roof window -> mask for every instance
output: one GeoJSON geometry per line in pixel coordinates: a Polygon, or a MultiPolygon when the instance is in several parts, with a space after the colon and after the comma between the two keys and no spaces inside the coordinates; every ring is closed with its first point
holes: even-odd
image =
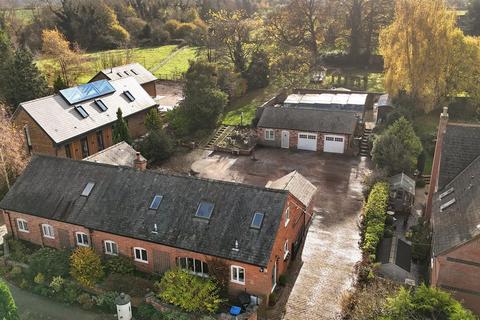
{"type": "Polygon", "coordinates": [[[81,105],[74,107],[77,112],[78,113],[79,113],[82,118],[87,118],[89,115],[81,105]]]}
{"type": "Polygon", "coordinates": [[[131,75],[127,72],[129,71],[124,71],[124,73],[128,76],[129,76],[131,75]]]}
{"type": "Polygon", "coordinates": [[[440,211],[442,212],[447,209],[456,202],[455,198],[454,198],[450,200],[440,206],[440,211]]]}
{"type": "Polygon", "coordinates": [[[108,109],[104,102],[103,101],[99,99],[100,100],[95,100],[95,103],[99,109],[103,112],[107,111],[108,109]]]}
{"type": "Polygon", "coordinates": [[[122,74],[119,72],[117,72],[117,75],[120,77],[122,77],[122,74]]]}
{"type": "Polygon", "coordinates": [[[163,198],[163,196],[161,195],[155,195],[149,207],[149,209],[153,210],[157,210],[158,209],[161,202],[163,198]]]}
{"type": "Polygon", "coordinates": [[[454,190],[453,186],[452,188],[451,188],[440,194],[439,198],[440,200],[451,194],[454,190]]]}
{"type": "Polygon", "coordinates": [[[195,214],[195,216],[201,218],[206,219],[210,219],[211,216],[214,208],[214,204],[209,202],[207,202],[201,201],[199,205],[195,214]]]}
{"type": "Polygon", "coordinates": [[[132,69],[130,70],[134,75],[138,75],[138,73],[132,69]]]}
{"type": "Polygon", "coordinates": [[[251,223],[250,227],[254,229],[261,229],[262,223],[263,225],[264,213],[260,212],[255,212],[253,217],[251,223]]]}
{"type": "Polygon", "coordinates": [[[81,196],[88,197],[90,194],[95,185],[95,183],[93,182],[88,182],[83,191],[82,192],[81,196]]]}
{"type": "Polygon", "coordinates": [[[135,97],[130,93],[131,92],[127,90],[123,92],[124,94],[130,102],[133,102],[135,99],[135,97]]]}

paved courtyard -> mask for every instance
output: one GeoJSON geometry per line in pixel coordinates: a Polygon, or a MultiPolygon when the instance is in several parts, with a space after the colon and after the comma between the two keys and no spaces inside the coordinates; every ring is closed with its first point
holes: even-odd
{"type": "Polygon", "coordinates": [[[191,168],[203,177],[263,186],[270,180],[276,179],[296,169],[319,188],[314,200],[316,215],[309,230],[302,255],[303,265],[294,284],[284,311],[276,314],[272,318],[291,320],[336,319],[340,311],[340,303],[343,293],[351,286],[354,279],[354,264],[362,258],[358,245],[359,235],[357,220],[362,204],[361,181],[368,168],[368,163],[358,158],[327,154],[318,154],[310,152],[296,152],[278,149],[259,149],[254,156],[258,160],[254,161],[247,157],[235,157],[223,154],[215,154],[195,162],[191,168]]]}

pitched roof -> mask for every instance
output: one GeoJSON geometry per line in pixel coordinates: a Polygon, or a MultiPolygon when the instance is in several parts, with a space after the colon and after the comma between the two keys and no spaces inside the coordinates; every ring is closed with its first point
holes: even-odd
{"type": "Polygon", "coordinates": [[[397,190],[401,188],[406,191],[413,195],[415,195],[415,180],[414,180],[407,175],[403,173],[401,173],[389,178],[390,185],[390,189],[393,190],[397,190]]]}
{"type": "Polygon", "coordinates": [[[449,123],[447,126],[443,142],[441,155],[439,176],[438,183],[438,189],[440,190],[470,164],[474,159],[480,155],[480,125],[453,123],[449,123]]]}
{"type": "Polygon", "coordinates": [[[273,181],[269,181],[266,186],[268,188],[283,190],[287,190],[300,201],[304,206],[308,207],[311,201],[317,190],[317,188],[312,183],[299,173],[295,170],[277,180],[273,181]]]}
{"type": "Polygon", "coordinates": [[[109,81],[115,90],[115,92],[100,97],[108,109],[103,113],[96,105],[94,98],[71,106],[62,96],[57,94],[21,103],[14,115],[14,119],[21,109],[25,110],[47,134],[54,142],[58,144],[106,125],[115,121],[118,108],[121,108],[124,118],[128,116],[155,106],[155,102],[143,88],[132,77],[129,77],[114,81],[109,81]],[[74,109],[78,104],[82,106],[88,114],[88,117],[84,118],[74,109]],[[134,96],[135,100],[131,102],[124,96],[123,92],[128,90],[134,96]]]}
{"type": "Polygon", "coordinates": [[[344,134],[353,134],[357,124],[357,118],[354,112],[332,111],[303,108],[271,107],[265,107],[263,111],[257,126],[265,128],[290,129],[295,130],[317,132],[344,134]]]}
{"type": "Polygon", "coordinates": [[[433,252],[435,257],[445,251],[465,243],[479,236],[480,236],[480,157],[478,157],[464,170],[442,189],[433,195],[432,217],[433,223],[433,252]]]}
{"type": "Polygon", "coordinates": [[[110,80],[116,80],[131,76],[135,78],[136,81],[140,84],[144,84],[158,79],[142,65],[138,63],[133,63],[131,64],[123,65],[104,69],[99,72],[110,80]]]}
{"type": "Polygon", "coordinates": [[[22,175],[0,203],[0,208],[79,225],[98,230],[228,259],[265,267],[268,263],[284,209],[288,196],[287,191],[269,189],[227,182],[223,182],[178,175],[172,175],[150,171],[140,171],[132,168],[43,156],[34,156],[22,175]],[[200,201],[205,201],[215,204],[210,220],[194,217],[200,201]],[[260,230],[250,228],[255,211],[264,212],[264,220],[260,230]],[[148,210],[155,195],[164,196],[157,211],[148,210]],[[95,186],[88,197],[81,196],[82,191],[88,182],[94,182],[95,186]],[[239,251],[232,250],[237,239],[239,246],[239,251]],[[151,232],[157,223],[157,235],[151,232]]]}
{"type": "MultiPolygon", "coordinates": [[[[107,164],[122,166],[126,166],[133,167],[137,152],[135,149],[126,142],[122,141],[90,156],[82,160],[86,161],[107,164]]],[[[140,155],[140,160],[147,161],[144,157],[140,155]]]]}
{"type": "Polygon", "coordinates": [[[396,265],[409,272],[411,268],[411,245],[401,239],[394,237],[390,237],[388,238],[383,238],[380,243],[377,252],[377,261],[383,264],[391,263],[396,265]]]}

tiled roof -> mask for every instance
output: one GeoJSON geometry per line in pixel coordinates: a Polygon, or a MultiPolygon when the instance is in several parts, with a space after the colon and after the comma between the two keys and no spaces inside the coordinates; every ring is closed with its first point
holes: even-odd
{"type": "MultiPolygon", "coordinates": [[[[137,152],[135,149],[126,142],[122,141],[90,156],[82,160],[86,161],[107,164],[122,166],[126,166],[133,167],[137,152]]],[[[144,157],[140,155],[140,160],[147,161],[144,157]]]]}
{"type": "Polygon", "coordinates": [[[135,78],[139,84],[144,84],[158,79],[149,71],[145,67],[138,63],[133,63],[129,64],[101,70],[99,73],[101,73],[105,76],[110,80],[116,80],[125,78],[131,76],[135,78]]]}
{"type": "Polygon", "coordinates": [[[288,191],[268,189],[233,183],[201,179],[189,176],[171,175],[150,171],[141,171],[132,168],[43,156],[34,156],[22,175],[0,203],[0,208],[83,226],[96,230],[107,232],[228,259],[265,267],[269,262],[273,246],[288,196],[288,191]],[[201,201],[213,203],[213,212],[209,220],[195,217],[196,211],[201,201]],[[256,211],[264,213],[263,223],[259,231],[250,227],[254,215],[256,211]],[[155,195],[161,195],[163,198],[157,210],[150,210],[149,207],[155,195]],[[82,191],[89,182],[96,183],[88,197],[81,196],[82,191]],[[238,251],[232,250],[238,240],[238,251]],[[158,233],[152,233],[156,224],[158,233]]]}
{"type": "Polygon", "coordinates": [[[306,178],[296,171],[292,171],[292,172],[277,180],[268,182],[266,187],[270,188],[283,190],[287,190],[300,201],[304,206],[308,207],[311,201],[317,190],[317,188],[309,181],[306,178]]]}

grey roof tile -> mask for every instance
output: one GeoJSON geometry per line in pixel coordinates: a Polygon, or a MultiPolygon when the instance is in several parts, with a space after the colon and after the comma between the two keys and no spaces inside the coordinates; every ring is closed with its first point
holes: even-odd
{"type": "Polygon", "coordinates": [[[315,186],[303,176],[295,170],[288,174],[274,181],[269,181],[265,187],[282,190],[287,190],[300,201],[304,206],[308,207],[311,201],[317,190],[315,186]]]}
{"type": "MultiPolygon", "coordinates": [[[[135,149],[126,142],[122,141],[105,149],[94,154],[82,160],[86,161],[107,164],[133,167],[137,152],[135,149]]],[[[140,155],[140,160],[147,161],[144,157],[140,155]]]]}
{"type": "Polygon", "coordinates": [[[133,63],[131,64],[123,65],[110,68],[103,69],[98,73],[101,73],[105,76],[110,80],[116,80],[124,78],[131,76],[135,78],[135,79],[139,84],[143,84],[157,80],[155,76],[142,65],[138,63],[133,63]]]}

